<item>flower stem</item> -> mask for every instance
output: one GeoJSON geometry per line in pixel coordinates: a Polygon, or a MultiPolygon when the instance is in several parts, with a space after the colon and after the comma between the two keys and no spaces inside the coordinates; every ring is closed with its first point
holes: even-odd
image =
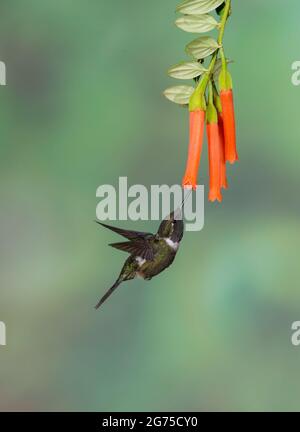
{"type": "Polygon", "coordinates": [[[221,20],[219,33],[218,40],[219,45],[222,45],[225,29],[226,24],[230,11],[231,4],[231,0],[226,0],[225,3],[225,5],[221,20]]]}
{"type": "Polygon", "coordinates": [[[231,4],[231,0],[225,0],[225,5],[220,24],[218,37],[217,42],[218,40],[219,47],[213,54],[207,71],[199,82],[197,87],[194,93],[198,95],[204,95],[205,91],[213,73],[214,69],[218,57],[219,51],[221,57],[223,69],[224,67],[226,71],[227,66],[223,46],[223,41],[226,24],[230,13],[231,4]]]}

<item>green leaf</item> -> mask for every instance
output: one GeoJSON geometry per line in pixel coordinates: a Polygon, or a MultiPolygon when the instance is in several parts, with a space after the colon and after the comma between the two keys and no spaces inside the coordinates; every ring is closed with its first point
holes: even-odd
{"type": "Polygon", "coordinates": [[[199,76],[207,70],[199,63],[197,62],[182,62],[172,67],[168,70],[168,75],[173,78],[182,79],[191,79],[195,78],[199,76]]]}
{"type": "Polygon", "coordinates": [[[181,13],[184,14],[190,15],[205,14],[219,7],[224,1],[225,0],[186,0],[177,6],[176,11],[181,13]]]}
{"type": "Polygon", "coordinates": [[[190,98],[194,91],[194,87],[188,86],[177,86],[166,89],[164,92],[164,96],[169,100],[175,103],[182,105],[187,105],[189,102],[190,98]]]}
{"type": "MultiPolygon", "coordinates": [[[[216,62],[213,72],[213,77],[216,82],[218,82],[220,73],[222,69],[222,60],[220,59],[219,58],[216,62]]],[[[226,63],[228,64],[233,63],[233,61],[228,59],[226,59],[226,63]]]]}
{"type": "Polygon", "coordinates": [[[203,59],[214,53],[220,46],[217,42],[217,41],[212,38],[208,36],[203,36],[193,41],[186,46],[186,52],[190,55],[199,60],[199,59],[203,59]]]}
{"type": "Polygon", "coordinates": [[[175,23],[179,28],[187,32],[196,33],[204,33],[212,30],[217,27],[218,27],[219,23],[215,19],[215,18],[207,14],[202,15],[186,15],[177,19],[175,23]]]}

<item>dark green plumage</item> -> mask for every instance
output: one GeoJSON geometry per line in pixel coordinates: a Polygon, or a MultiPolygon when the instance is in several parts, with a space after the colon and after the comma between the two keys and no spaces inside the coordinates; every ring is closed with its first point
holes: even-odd
{"type": "Polygon", "coordinates": [[[109,245],[115,248],[131,254],[126,261],[116,282],[101,299],[97,305],[96,310],[100,307],[121,283],[133,279],[138,276],[146,280],[150,280],[170,266],[174,260],[181,240],[183,236],[184,226],[182,219],[177,219],[172,211],[170,216],[161,222],[160,226],[156,234],[125,230],[113,227],[96,221],[101,225],[128,239],[127,242],[114,243],[109,245]]]}

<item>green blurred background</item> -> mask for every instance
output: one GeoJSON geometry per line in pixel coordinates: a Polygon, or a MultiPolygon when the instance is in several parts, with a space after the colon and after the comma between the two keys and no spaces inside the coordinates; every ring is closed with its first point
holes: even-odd
{"type": "MultiPolygon", "coordinates": [[[[106,246],[117,237],[95,225],[96,187],[102,184],[117,185],[119,176],[128,176],[130,184],[172,184],[180,182],[186,161],[188,112],[163,99],[162,90],[178,82],[166,76],[167,67],[185,59],[184,46],[193,37],[174,27],[176,0],[153,1],[53,0],[1,0],[0,5],[0,59],[7,64],[7,87],[0,87],[1,149],[1,289],[0,320],[6,322],[8,346],[0,348],[0,410],[173,410],[300,410],[300,348],[293,347],[290,340],[292,322],[300,319],[299,213],[300,159],[299,89],[291,84],[291,63],[300,59],[299,0],[233,1],[233,15],[226,32],[227,55],[235,61],[231,68],[234,80],[240,163],[229,170],[230,190],[225,193],[223,205],[206,204],[206,225],[202,232],[186,234],[174,266],[149,283],[138,280],[123,285],[101,311],[92,308],[117,275],[126,256],[106,246]]],[[[135,229],[156,229],[157,222],[122,222],[123,226],[135,229]]],[[[206,152],[198,179],[201,184],[207,184],[206,152]]]]}

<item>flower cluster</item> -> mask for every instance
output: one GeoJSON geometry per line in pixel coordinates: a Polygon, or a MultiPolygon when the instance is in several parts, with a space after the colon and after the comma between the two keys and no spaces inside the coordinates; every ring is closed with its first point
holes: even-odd
{"type": "Polygon", "coordinates": [[[190,137],[186,170],[182,184],[186,188],[196,188],[203,144],[204,129],[206,124],[209,160],[209,201],[222,201],[222,195],[221,190],[229,188],[226,176],[226,162],[233,164],[237,159],[235,121],[231,75],[228,71],[228,61],[225,56],[223,41],[225,27],[231,12],[231,0],[185,0],[176,9],[181,15],[176,21],[176,25],[182,30],[193,33],[205,33],[214,29],[218,29],[218,36],[217,41],[209,36],[201,36],[187,45],[186,50],[187,54],[191,56],[192,60],[180,63],[169,69],[168,73],[171,77],[181,79],[194,79],[195,86],[177,86],[167,89],[164,93],[167,98],[173,102],[183,105],[189,106],[190,116],[190,137]],[[216,10],[219,20],[209,13],[216,10]],[[205,60],[210,57],[209,63],[205,68],[205,60]]]}

